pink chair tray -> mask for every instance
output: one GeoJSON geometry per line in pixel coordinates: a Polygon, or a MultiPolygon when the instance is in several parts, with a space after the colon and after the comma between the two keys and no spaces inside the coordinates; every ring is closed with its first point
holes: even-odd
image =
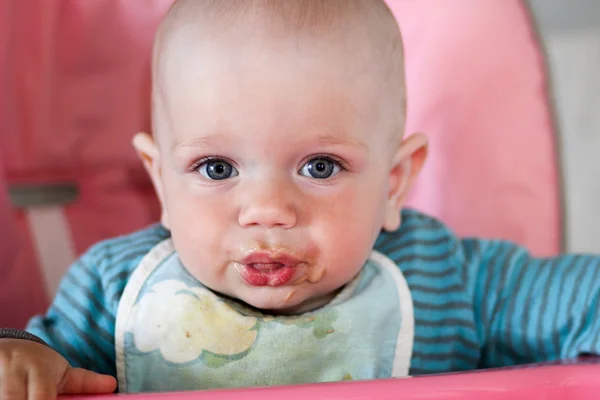
{"type": "Polygon", "coordinates": [[[63,399],[80,400],[118,400],[114,397],[125,397],[132,400],[223,400],[246,399],[275,400],[360,400],[372,399],[433,400],[463,400],[478,399],[491,400],[504,399],[517,400],[522,399],[531,400],[538,399],[555,400],[600,399],[600,358],[583,358],[577,360],[548,364],[537,364],[511,368],[483,370],[474,372],[457,373],[399,379],[388,379],[364,381],[342,382],[261,388],[222,390],[210,390],[191,392],[161,393],[126,395],[84,396],[68,396],[63,399]]]}

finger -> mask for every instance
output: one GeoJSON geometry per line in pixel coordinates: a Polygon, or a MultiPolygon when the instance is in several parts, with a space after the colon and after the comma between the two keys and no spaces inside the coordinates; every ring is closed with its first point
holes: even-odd
{"type": "Polygon", "coordinates": [[[18,370],[16,371],[6,371],[0,378],[0,400],[27,400],[27,374],[23,371],[18,370]]]}
{"type": "Polygon", "coordinates": [[[114,377],[107,375],[102,375],[88,370],[77,368],[69,368],[66,372],[63,382],[58,389],[58,394],[93,394],[112,393],[116,389],[117,383],[114,377]]]}
{"type": "Polygon", "coordinates": [[[51,400],[56,399],[57,395],[56,387],[56,383],[51,376],[41,374],[39,371],[35,370],[29,373],[27,381],[28,393],[28,400],[51,400]]]}

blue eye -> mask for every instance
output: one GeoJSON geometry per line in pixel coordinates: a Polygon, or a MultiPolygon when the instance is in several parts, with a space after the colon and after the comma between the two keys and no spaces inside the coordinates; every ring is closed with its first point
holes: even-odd
{"type": "Polygon", "coordinates": [[[301,169],[299,172],[301,175],[318,179],[326,179],[331,177],[335,175],[341,171],[340,165],[336,162],[326,157],[318,157],[308,161],[301,169]]]}
{"type": "Polygon", "coordinates": [[[213,159],[204,162],[199,165],[196,170],[202,175],[207,178],[211,180],[223,180],[239,175],[239,173],[236,168],[232,166],[229,162],[221,159],[213,159]]]}

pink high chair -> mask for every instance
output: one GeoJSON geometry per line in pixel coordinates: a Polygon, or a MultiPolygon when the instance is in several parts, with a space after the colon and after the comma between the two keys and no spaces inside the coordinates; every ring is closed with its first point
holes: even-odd
{"type": "MultiPolygon", "coordinates": [[[[149,0],[142,2],[123,0],[36,0],[22,1],[0,0],[0,76],[4,85],[0,99],[0,326],[22,327],[32,314],[44,312],[63,272],[79,253],[99,240],[138,229],[157,220],[158,210],[152,189],[129,142],[136,131],[148,129],[148,66],[151,42],[156,26],[172,0],[149,0]]],[[[424,131],[431,137],[430,157],[409,204],[442,219],[459,234],[503,238],[525,245],[538,255],[552,255],[561,250],[561,206],[556,152],[543,58],[524,2],[517,0],[487,1],[463,0],[388,0],[404,32],[409,106],[407,132],[424,131]]],[[[600,367],[593,362],[396,380],[311,385],[296,387],[144,396],[138,399],[245,398],[315,397],[331,399],[374,398],[434,399],[453,398],[537,398],[587,398],[598,386],[600,367]]]]}

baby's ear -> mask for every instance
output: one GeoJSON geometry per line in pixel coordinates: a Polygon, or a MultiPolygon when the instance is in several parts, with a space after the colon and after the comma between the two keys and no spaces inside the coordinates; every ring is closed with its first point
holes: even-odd
{"type": "Polygon", "coordinates": [[[389,176],[389,189],[383,225],[383,229],[387,231],[393,231],[397,230],[401,222],[400,211],[415,180],[418,176],[422,168],[427,157],[428,139],[423,133],[417,133],[410,136],[404,140],[397,151],[393,160],[392,167],[389,176]]]}
{"type": "Polygon", "coordinates": [[[145,168],[152,182],[161,206],[161,223],[167,228],[169,228],[168,216],[164,201],[163,189],[161,176],[162,174],[160,160],[160,155],[158,147],[154,139],[150,134],[143,132],[136,134],[133,139],[133,145],[145,168]]]}

